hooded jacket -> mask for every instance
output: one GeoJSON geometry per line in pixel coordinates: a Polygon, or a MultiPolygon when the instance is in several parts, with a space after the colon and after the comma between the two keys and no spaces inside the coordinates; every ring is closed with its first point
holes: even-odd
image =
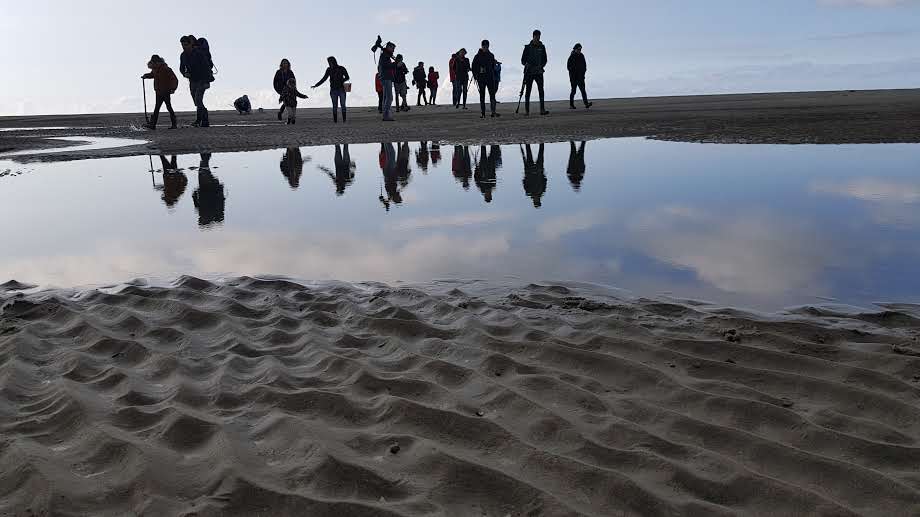
{"type": "Polygon", "coordinates": [[[524,47],[521,59],[521,63],[525,68],[525,72],[529,75],[542,75],[548,60],[546,49],[542,42],[536,41],[532,41],[524,47]]]}
{"type": "Polygon", "coordinates": [[[472,66],[472,73],[477,82],[483,84],[495,84],[495,71],[496,61],[494,56],[490,51],[480,49],[473,61],[472,66]]]}
{"type": "Polygon", "coordinates": [[[573,50],[567,62],[567,66],[570,77],[574,79],[583,79],[586,74],[586,60],[583,54],[573,50]]]}
{"type": "Polygon", "coordinates": [[[456,80],[466,83],[469,79],[469,76],[471,68],[470,61],[467,57],[462,57],[458,55],[455,61],[455,74],[456,80]]]}
{"type": "Polygon", "coordinates": [[[156,63],[149,74],[145,74],[143,77],[153,79],[153,83],[154,91],[160,94],[173,94],[178,87],[178,78],[170,67],[164,63],[156,63]]]}
{"type": "Polygon", "coordinates": [[[273,84],[275,91],[280,95],[283,91],[286,85],[288,80],[293,78],[296,79],[295,75],[291,69],[284,71],[279,68],[276,72],[274,77],[273,84]]]}
{"type": "Polygon", "coordinates": [[[427,87],[427,77],[426,72],[423,66],[416,66],[413,71],[413,84],[417,86],[419,89],[423,89],[427,87]]]}

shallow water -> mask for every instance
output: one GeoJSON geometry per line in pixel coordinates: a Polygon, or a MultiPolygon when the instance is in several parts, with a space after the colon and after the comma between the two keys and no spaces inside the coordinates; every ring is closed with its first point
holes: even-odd
{"type": "Polygon", "coordinates": [[[4,223],[0,278],[60,286],[106,283],[141,276],[276,274],[297,278],[426,282],[439,278],[473,278],[521,282],[562,280],[594,282],[628,289],[639,295],[668,295],[766,309],[832,301],[862,305],[877,301],[920,302],[920,176],[920,145],[777,146],[706,145],[621,139],[525,146],[459,147],[416,143],[334,146],[229,154],[139,157],[28,165],[0,161],[0,218],[4,223]]]}

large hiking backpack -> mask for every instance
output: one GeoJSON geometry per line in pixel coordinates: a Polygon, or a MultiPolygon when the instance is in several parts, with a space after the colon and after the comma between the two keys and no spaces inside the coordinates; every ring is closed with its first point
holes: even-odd
{"type": "Polygon", "coordinates": [[[168,67],[166,67],[168,73],[167,80],[167,89],[171,95],[178,89],[179,82],[178,78],[172,69],[168,67]]]}
{"type": "Polygon", "coordinates": [[[210,71],[209,82],[213,82],[215,79],[216,68],[214,65],[211,54],[209,42],[206,38],[202,37],[197,39],[197,45],[200,51],[202,51],[206,56],[208,64],[210,71]]]}

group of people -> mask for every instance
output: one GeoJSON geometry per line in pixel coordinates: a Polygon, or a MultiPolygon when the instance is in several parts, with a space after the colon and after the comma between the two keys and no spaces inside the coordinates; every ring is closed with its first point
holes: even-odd
{"type": "MultiPolygon", "coordinates": [[[[452,103],[455,109],[467,109],[468,88],[475,79],[479,94],[481,118],[486,118],[487,98],[490,117],[499,117],[496,97],[501,79],[502,64],[491,51],[489,40],[483,40],[471,63],[464,48],[453,54],[448,64],[450,81],[452,85],[452,103]]],[[[395,100],[396,112],[409,110],[407,77],[410,72],[401,54],[395,54],[396,46],[392,41],[382,46],[380,36],[372,50],[383,49],[377,63],[375,86],[378,96],[378,110],[386,121],[393,121],[392,111],[395,100]]],[[[196,110],[195,127],[209,127],[209,116],[203,97],[216,77],[208,40],[189,35],[181,38],[180,74],[189,80],[189,88],[196,110]]],[[[541,115],[548,115],[545,104],[544,75],[548,60],[546,48],[541,40],[541,31],[534,30],[531,41],[524,47],[521,59],[524,70],[521,95],[524,99],[525,115],[529,115],[533,86],[537,87],[541,115]]],[[[156,101],[154,110],[145,127],[155,130],[161,106],[165,104],[170,116],[172,130],[178,126],[171,102],[171,95],[178,89],[178,78],[162,57],[154,54],[148,63],[149,72],[143,75],[143,79],[153,79],[156,101]]],[[[297,100],[309,98],[298,89],[295,75],[288,59],[282,59],[273,81],[274,90],[278,94],[280,107],[276,117],[287,124],[296,124],[297,100]]],[[[343,124],[347,119],[346,99],[351,87],[349,71],[330,55],[325,75],[311,88],[316,88],[329,81],[333,121],[338,123],[340,113],[343,124]]],[[[418,89],[417,106],[436,104],[440,73],[432,66],[426,70],[424,62],[420,61],[413,70],[411,84],[418,89]]],[[[581,44],[575,44],[567,63],[571,86],[570,108],[575,109],[575,91],[580,90],[585,108],[593,106],[586,93],[585,80],[587,67],[581,44]]],[[[233,102],[239,113],[251,113],[251,103],[246,95],[233,102]]]]}

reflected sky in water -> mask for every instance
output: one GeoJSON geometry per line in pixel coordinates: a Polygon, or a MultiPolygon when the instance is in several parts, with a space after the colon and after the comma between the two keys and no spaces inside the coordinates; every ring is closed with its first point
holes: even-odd
{"type": "Polygon", "coordinates": [[[667,295],[766,309],[832,300],[863,305],[876,301],[920,301],[920,145],[785,146],[704,145],[621,139],[522,146],[450,146],[421,142],[280,149],[260,152],[140,157],[30,165],[0,162],[0,197],[0,219],[4,224],[0,278],[61,286],[107,283],[142,276],[278,274],[297,278],[425,282],[446,277],[532,281],[577,280],[622,287],[640,295],[667,295]]]}

